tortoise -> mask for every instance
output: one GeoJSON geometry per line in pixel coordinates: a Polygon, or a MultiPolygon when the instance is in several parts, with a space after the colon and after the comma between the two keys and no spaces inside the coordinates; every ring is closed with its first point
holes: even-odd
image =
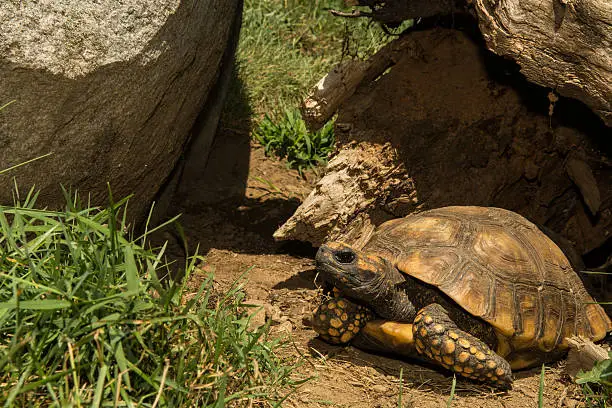
{"type": "Polygon", "coordinates": [[[434,363],[465,377],[505,389],[512,387],[512,370],[527,368],[561,358],[568,349],[567,337],[579,335],[594,341],[601,340],[612,328],[612,323],[600,305],[596,304],[561,249],[531,222],[511,211],[493,207],[454,206],[430,210],[386,222],[380,225],[360,250],[341,242],[332,242],[321,246],[316,255],[316,268],[325,283],[334,287],[336,295],[321,304],[311,318],[312,327],[326,341],[336,344],[351,344],[367,350],[412,356],[434,363]]]}

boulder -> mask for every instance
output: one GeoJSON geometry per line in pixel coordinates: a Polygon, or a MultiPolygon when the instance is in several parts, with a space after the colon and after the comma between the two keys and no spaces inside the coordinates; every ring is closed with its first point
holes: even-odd
{"type": "Polygon", "coordinates": [[[218,79],[230,68],[240,22],[242,0],[128,0],[122,1],[40,0],[27,2],[9,1],[0,3],[0,24],[3,28],[0,44],[0,104],[15,101],[0,112],[0,170],[46,154],[50,155],[0,176],[0,204],[12,204],[13,177],[21,190],[35,185],[40,192],[38,204],[55,207],[63,203],[60,184],[89,195],[93,203],[104,204],[107,199],[107,182],[116,198],[134,194],[129,206],[131,214],[137,221],[143,220],[151,204],[168,180],[189,142],[196,146],[199,162],[205,162],[215,128],[209,123],[199,127],[207,132],[191,132],[198,117],[215,122],[219,117],[202,111],[212,106],[215,114],[225,93],[219,91],[218,79]]]}

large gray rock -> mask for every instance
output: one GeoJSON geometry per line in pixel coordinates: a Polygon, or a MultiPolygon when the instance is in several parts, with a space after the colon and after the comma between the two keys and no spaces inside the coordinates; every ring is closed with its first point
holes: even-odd
{"type": "MultiPolygon", "coordinates": [[[[47,153],[52,155],[0,176],[0,203],[12,203],[12,178],[23,189],[36,185],[41,191],[39,203],[55,207],[62,203],[60,183],[90,194],[94,202],[104,203],[107,197],[106,182],[110,184],[116,198],[135,193],[130,203],[131,214],[140,220],[171,173],[188,142],[193,124],[205,105],[218,107],[222,92],[215,88],[221,72],[227,69],[240,20],[241,0],[100,0],[96,1],[70,0],[8,1],[0,2],[0,106],[12,100],[16,101],[0,112],[0,170],[47,153]]],[[[213,132],[208,131],[198,143],[200,159],[205,160],[213,132]]]]}

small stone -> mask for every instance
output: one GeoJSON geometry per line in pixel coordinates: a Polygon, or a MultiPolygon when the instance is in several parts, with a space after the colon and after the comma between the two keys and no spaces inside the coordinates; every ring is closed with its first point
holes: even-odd
{"type": "Polygon", "coordinates": [[[293,330],[293,326],[291,322],[290,321],[286,321],[282,323],[275,327],[275,332],[280,333],[284,333],[288,334],[292,332],[293,330]]]}
{"type": "Polygon", "coordinates": [[[371,389],[376,392],[379,393],[385,393],[389,390],[388,389],[386,386],[378,384],[374,385],[373,385],[371,389]]]}
{"type": "Polygon", "coordinates": [[[254,313],[251,317],[251,318],[249,322],[249,327],[252,329],[256,329],[262,326],[266,323],[266,314],[265,309],[261,309],[254,313]]]}
{"type": "Polygon", "coordinates": [[[562,406],[570,408],[576,408],[578,405],[579,403],[580,402],[574,399],[565,399],[562,406]]]}

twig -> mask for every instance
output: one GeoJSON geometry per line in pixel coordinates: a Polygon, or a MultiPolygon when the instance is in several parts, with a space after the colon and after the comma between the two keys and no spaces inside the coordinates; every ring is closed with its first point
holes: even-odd
{"type": "Polygon", "coordinates": [[[167,374],[170,364],[168,359],[166,359],[166,365],[165,365],[160,384],[156,397],[153,404],[152,403],[152,408],[156,408],[157,405],[159,401],[164,387],[167,374]]]}
{"type": "Polygon", "coordinates": [[[306,357],[297,346],[294,340],[291,343],[300,356],[315,369],[317,368],[315,364],[306,357]]]}
{"type": "Polygon", "coordinates": [[[372,17],[372,13],[365,12],[357,10],[352,10],[350,13],[334,10],[333,9],[329,12],[333,15],[338,17],[353,18],[368,17],[372,17]]]}

